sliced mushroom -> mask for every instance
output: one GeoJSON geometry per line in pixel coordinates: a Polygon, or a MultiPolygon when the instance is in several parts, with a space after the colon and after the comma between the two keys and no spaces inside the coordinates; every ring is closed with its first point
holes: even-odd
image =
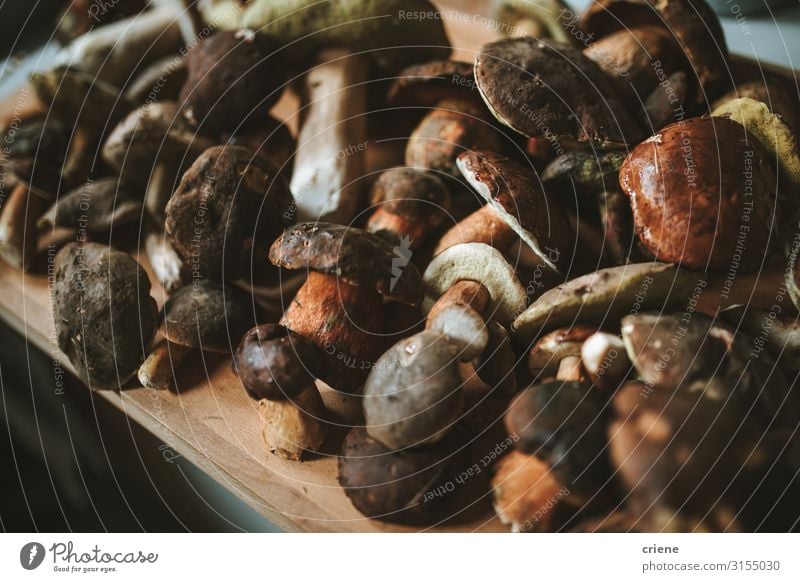
{"type": "Polygon", "coordinates": [[[147,274],[135,260],[125,253],[94,243],[70,243],[60,250],[55,259],[55,274],[53,294],[53,317],[58,336],[58,346],[65,353],[83,381],[92,389],[121,389],[136,372],[152,342],[157,326],[158,312],[155,300],[150,297],[150,284],[147,274]]]}
{"type": "Polygon", "coordinates": [[[169,387],[180,365],[188,354],[193,350],[221,353],[231,353],[239,339],[252,324],[253,308],[251,298],[238,288],[225,286],[210,280],[200,280],[181,288],[170,297],[162,309],[160,331],[165,338],[149,355],[139,368],[137,376],[144,387],[164,389],[169,387]]]}

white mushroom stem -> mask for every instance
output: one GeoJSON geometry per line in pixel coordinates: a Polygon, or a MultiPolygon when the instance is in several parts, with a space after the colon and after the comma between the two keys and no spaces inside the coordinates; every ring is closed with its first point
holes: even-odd
{"type": "Polygon", "coordinates": [[[632,365],[628,357],[623,340],[618,336],[601,332],[597,332],[588,338],[581,346],[581,358],[583,366],[593,383],[603,387],[616,388],[623,382],[632,365]]]}
{"type": "Polygon", "coordinates": [[[171,293],[183,286],[183,271],[184,263],[173,247],[162,232],[153,230],[145,236],[145,251],[156,278],[161,284],[167,293],[171,293]]]}
{"type": "Polygon", "coordinates": [[[134,71],[166,55],[179,51],[182,44],[180,27],[175,17],[175,9],[157,8],[96,28],[89,32],[80,36],[58,53],[55,66],[71,66],[78,67],[83,71],[117,87],[123,87],[134,71]]]}
{"type": "Polygon", "coordinates": [[[584,374],[582,367],[581,358],[577,356],[567,356],[560,361],[557,373],[556,374],[556,379],[562,381],[580,381],[584,374]]]}
{"type": "Polygon", "coordinates": [[[2,205],[2,210],[0,216],[0,257],[13,267],[23,269],[27,269],[36,254],[36,246],[38,239],[38,232],[36,226],[36,222],[44,208],[44,200],[37,196],[31,194],[29,188],[23,184],[17,184],[8,195],[2,205]]]}
{"type": "Polygon", "coordinates": [[[151,216],[160,222],[164,222],[166,206],[172,195],[174,186],[177,178],[177,170],[176,165],[157,160],[152,168],[145,194],[145,207],[151,216]]]}
{"type": "Polygon", "coordinates": [[[351,54],[342,49],[324,51],[319,57],[318,64],[303,77],[299,92],[302,96],[301,119],[291,185],[297,204],[297,221],[316,220],[347,224],[354,218],[360,207],[366,152],[366,96],[369,65],[363,56],[351,54]]]}
{"type": "Polygon", "coordinates": [[[289,460],[300,461],[306,452],[319,450],[327,437],[328,425],[324,422],[325,408],[321,396],[315,385],[311,384],[291,400],[260,400],[258,410],[261,421],[263,438],[270,451],[281,457],[289,460]]]}
{"type": "Polygon", "coordinates": [[[158,344],[151,352],[139,368],[137,375],[140,382],[144,387],[158,389],[168,389],[173,380],[175,372],[188,354],[193,350],[191,348],[172,343],[165,340],[158,344]]]}

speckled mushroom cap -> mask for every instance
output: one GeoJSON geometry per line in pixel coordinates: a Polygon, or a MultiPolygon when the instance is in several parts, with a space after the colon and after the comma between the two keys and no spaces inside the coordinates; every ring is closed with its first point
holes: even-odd
{"type": "Polygon", "coordinates": [[[637,234],[642,242],[660,261],[677,263],[694,270],[728,271],[735,263],[741,273],[749,272],[759,267],[772,236],[776,199],[775,170],[771,167],[770,158],[759,141],[739,124],[726,118],[702,117],[672,124],[638,146],[629,154],[620,171],[620,185],[630,199],[637,234]]]}
{"type": "Polygon", "coordinates": [[[581,26],[584,31],[599,38],[622,28],[632,28],[643,25],[654,25],[664,27],[673,35],[681,47],[690,66],[689,71],[698,79],[703,90],[696,93],[694,102],[701,104],[709,101],[726,88],[728,71],[728,53],[723,32],[718,19],[711,8],[702,0],[595,0],[581,17],[581,26]]]}
{"type": "Polygon", "coordinates": [[[53,295],[53,318],[59,346],[85,382],[91,389],[119,389],[132,377],[143,360],[155,333],[158,321],[158,309],[155,301],[150,295],[150,282],[144,269],[128,254],[97,243],[70,243],[61,249],[55,257],[53,295]]]}
{"type": "Polygon", "coordinates": [[[324,357],[317,346],[305,338],[278,324],[263,324],[253,328],[244,335],[237,348],[234,357],[234,367],[247,393],[254,399],[282,400],[296,396],[314,382],[317,368],[322,365],[324,357]]]}
{"type": "Polygon", "coordinates": [[[200,280],[180,289],[169,298],[162,309],[161,333],[171,342],[183,346],[213,352],[230,353],[245,331],[251,327],[254,322],[254,309],[251,297],[239,288],[231,287],[207,279],[200,280]]]}
{"type": "Polygon", "coordinates": [[[505,156],[485,151],[466,151],[457,158],[457,166],[467,181],[494,209],[497,213],[547,265],[557,270],[568,265],[571,258],[570,250],[574,245],[572,229],[566,216],[556,201],[543,190],[539,178],[533,170],[505,156]],[[558,256],[559,261],[550,260],[554,256],[558,256]]]}
{"type": "Polygon", "coordinates": [[[251,30],[219,31],[203,39],[193,46],[186,57],[188,77],[180,93],[180,101],[183,114],[193,125],[201,127],[205,133],[215,133],[234,129],[250,116],[263,116],[281,95],[286,71],[276,60],[280,59],[279,53],[275,54],[278,47],[264,35],[259,35],[251,30]]]}
{"type": "Polygon", "coordinates": [[[413,242],[419,237],[424,237],[427,231],[431,230],[435,232],[448,218],[448,211],[450,204],[450,193],[446,185],[435,173],[421,168],[396,167],[383,171],[373,185],[371,191],[371,203],[377,208],[419,225],[418,233],[411,236],[413,242]]]}
{"type": "Polygon", "coordinates": [[[412,65],[399,73],[398,77],[393,83],[387,95],[387,101],[394,106],[401,106],[434,107],[443,100],[456,99],[470,99],[480,101],[480,97],[476,88],[474,74],[474,67],[471,63],[449,60],[438,60],[425,63],[412,65]]]}
{"type": "Polygon", "coordinates": [[[252,261],[260,259],[288,222],[285,217],[292,207],[293,199],[285,178],[269,163],[247,148],[236,146],[215,146],[202,153],[184,174],[166,209],[165,230],[174,248],[197,276],[207,277],[222,281],[235,279],[252,273],[252,261]]]}
{"type": "Polygon", "coordinates": [[[500,122],[528,137],[542,137],[566,142],[591,142],[600,148],[617,147],[636,142],[642,136],[642,131],[620,102],[617,85],[597,65],[579,50],[571,46],[524,37],[497,41],[484,45],[476,56],[475,69],[476,82],[485,103],[500,122]]]}
{"type": "Polygon", "coordinates": [[[398,260],[406,256],[381,237],[357,228],[320,222],[299,223],[288,229],[274,242],[269,252],[269,260],[274,264],[285,269],[296,270],[306,269],[320,273],[337,277],[351,285],[370,287],[389,298],[408,304],[417,305],[421,303],[423,295],[421,275],[414,265],[408,262],[400,268],[398,260]]]}

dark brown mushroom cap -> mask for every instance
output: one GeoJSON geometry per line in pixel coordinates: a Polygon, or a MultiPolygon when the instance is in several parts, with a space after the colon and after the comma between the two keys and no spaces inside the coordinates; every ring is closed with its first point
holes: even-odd
{"type": "Polygon", "coordinates": [[[543,137],[556,143],[563,141],[565,146],[572,142],[592,142],[599,147],[620,146],[638,141],[643,132],[621,104],[614,81],[605,75],[598,65],[574,47],[525,37],[501,40],[484,45],[476,57],[475,67],[477,84],[485,103],[500,122],[528,137],[543,137]]]}
{"type": "Polygon", "coordinates": [[[352,503],[365,516],[384,521],[412,525],[428,525],[439,519],[450,504],[451,495],[434,494],[440,487],[444,486],[459,474],[469,463],[469,456],[466,449],[452,433],[435,445],[423,448],[392,451],[368,435],[364,428],[356,427],[350,431],[342,444],[342,455],[338,459],[338,479],[352,503]]]}
{"type": "Polygon", "coordinates": [[[423,331],[397,343],[380,357],[373,367],[364,386],[364,412],[367,432],[386,446],[394,450],[417,446],[438,441],[460,416],[463,400],[462,381],[458,370],[459,347],[442,334],[434,331],[423,331]]]}
{"type": "Polygon", "coordinates": [[[775,172],[770,163],[770,157],[756,138],[741,125],[726,118],[703,117],[690,119],[667,126],[633,150],[624,162],[619,177],[620,185],[630,199],[637,234],[644,245],[661,261],[678,263],[691,269],[726,271],[738,262],[740,273],[751,272],[760,265],[772,236],[776,199],[775,172]]]}
{"type": "Polygon", "coordinates": [[[179,345],[211,352],[230,353],[243,335],[254,323],[254,307],[251,297],[241,289],[221,284],[205,278],[180,289],[169,298],[162,309],[161,333],[171,342],[179,345]]]}
{"type": "Polygon", "coordinates": [[[424,169],[404,167],[395,167],[382,172],[371,188],[371,203],[392,214],[411,221],[418,220],[427,223],[427,227],[434,229],[442,225],[447,218],[446,212],[449,206],[450,194],[444,183],[433,173],[424,169]]]}
{"type": "Polygon", "coordinates": [[[470,184],[494,209],[497,213],[546,264],[558,269],[567,267],[571,259],[571,250],[574,245],[572,231],[569,221],[559,205],[541,186],[539,178],[533,169],[502,155],[485,151],[466,151],[458,157],[457,164],[462,174],[470,184]]]}
{"type": "Polygon", "coordinates": [[[565,382],[555,381],[532,386],[522,392],[513,400],[504,417],[506,428],[516,441],[516,448],[527,454],[533,454],[545,461],[566,485],[580,495],[594,495],[600,487],[609,483],[612,475],[606,449],[607,412],[604,397],[596,389],[577,382],[565,382]]]}
{"type": "Polygon", "coordinates": [[[142,200],[132,196],[124,191],[116,178],[102,178],[87,183],[59,197],[37,222],[38,228],[51,227],[63,227],[77,229],[83,228],[88,232],[98,234],[108,233],[114,227],[118,228],[141,218],[142,200]]]}
{"type": "Polygon", "coordinates": [[[800,395],[796,394],[771,355],[766,351],[752,358],[752,344],[742,332],[736,332],[725,323],[713,320],[702,314],[694,313],[688,323],[683,315],[643,314],[626,316],[622,321],[622,335],[628,355],[642,380],[653,389],[669,391],[699,383],[707,383],[712,376],[720,380],[704,390],[703,397],[719,404],[735,399],[752,420],[766,427],[791,426],[800,416],[800,395]]]}
{"type": "Polygon", "coordinates": [[[180,93],[181,110],[188,120],[206,133],[217,133],[227,130],[233,130],[252,114],[264,114],[280,98],[287,70],[273,53],[280,47],[266,36],[250,30],[234,31],[218,31],[196,43],[186,56],[188,77],[180,93]]]}
{"type": "Polygon", "coordinates": [[[369,287],[394,300],[413,305],[420,305],[424,294],[421,275],[414,265],[406,261],[403,267],[398,266],[404,256],[387,241],[380,237],[357,228],[320,222],[314,223],[310,222],[298,224],[286,230],[274,243],[269,251],[269,260],[277,266],[292,270],[306,269],[328,275],[335,276],[352,285],[369,287]]]}
{"type": "Polygon", "coordinates": [[[698,79],[703,90],[696,93],[695,100],[697,104],[706,103],[726,88],[728,71],[727,61],[728,53],[724,35],[718,18],[711,8],[702,0],[595,0],[581,17],[581,27],[587,33],[601,38],[622,28],[633,28],[645,25],[665,27],[680,45],[690,65],[689,71],[698,79]]]}
{"type": "Polygon", "coordinates": [[[414,106],[423,108],[434,107],[443,100],[456,99],[471,99],[480,102],[480,97],[476,89],[474,75],[474,68],[471,63],[449,60],[438,60],[425,63],[412,65],[402,70],[394,81],[387,95],[387,100],[391,106],[414,106]]]}
{"type": "Polygon", "coordinates": [[[2,138],[4,154],[8,167],[17,179],[29,187],[37,195],[50,199],[55,197],[59,188],[62,170],[70,145],[70,129],[58,119],[50,118],[33,118],[20,121],[17,125],[6,128],[2,138]]]}
{"type": "Polygon", "coordinates": [[[223,134],[221,141],[230,145],[245,147],[255,152],[256,156],[261,156],[275,167],[288,178],[291,174],[291,163],[296,147],[296,142],[287,125],[270,115],[264,114],[258,119],[248,120],[248,125],[237,128],[234,132],[223,134]]]}
{"type": "Polygon", "coordinates": [[[780,494],[769,499],[760,499],[757,490],[776,458],[775,452],[769,450],[762,432],[736,400],[715,401],[707,398],[705,393],[722,391],[720,378],[685,385],[677,390],[651,392],[643,397],[642,386],[636,383],[627,384],[614,395],[613,404],[616,418],[609,427],[609,452],[615,469],[630,492],[629,500],[634,510],[640,514],[643,528],[647,530],[682,531],[685,527],[721,531],[743,527],[738,522],[747,512],[745,507],[750,502],[762,509],[755,525],[764,519],[780,494]]]}
{"type": "Polygon", "coordinates": [[[236,350],[233,361],[234,367],[247,393],[254,399],[284,400],[296,396],[314,382],[318,367],[322,364],[323,356],[318,347],[308,340],[278,324],[263,324],[250,329],[242,338],[236,350]]]}
{"type": "Polygon", "coordinates": [[[264,256],[267,249],[287,224],[293,200],[288,184],[275,168],[248,149],[236,146],[215,146],[205,151],[186,172],[167,206],[165,226],[167,234],[176,250],[196,275],[223,281],[236,279],[252,272],[252,262],[264,256]]]}
{"type": "Polygon", "coordinates": [[[146,273],[131,256],[103,245],[92,243],[70,243],[60,250],[55,259],[55,275],[53,293],[53,317],[58,336],[58,345],[89,387],[96,389],[119,389],[132,377],[142,362],[155,334],[158,317],[156,301],[150,297],[150,282],[146,273]]]}

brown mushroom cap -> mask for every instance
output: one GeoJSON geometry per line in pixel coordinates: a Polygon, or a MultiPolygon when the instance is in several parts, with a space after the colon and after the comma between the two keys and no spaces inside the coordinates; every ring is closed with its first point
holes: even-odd
{"type": "Polygon", "coordinates": [[[347,435],[342,446],[342,453],[338,460],[338,476],[340,484],[355,507],[365,516],[383,521],[413,525],[425,525],[435,521],[447,507],[450,496],[432,493],[453,479],[469,463],[469,454],[452,433],[442,441],[430,447],[392,451],[370,436],[364,428],[356,427],[347,435]]]}
{"type": "Polygon", "coordinates": [[[691,269],[724,271],[739,263],[740,273],[750,272],[759,266],[772,236],[776,199],[775,172],[762,145],[739,124],[726,118],[692,118],[668,126],[632,150],[620,171],[620,185],[630,199],[637,234],[645,246],[661,261],[678,263],[691,269]]]}
{"type": "Polygon", "coordinates": [[[252,272],[252,261],[260,259],[287,223],[286,217],[293,203],[292,195],[284,178],[269,164],[248,149],[236,146],[215,146],[205,151],[186,172],[167,206],[165,227],[171,243],[196,276],[207,277],[218,280],[235,279],[252,272]]]}
{"type": "Polygon", "coordinates": [[[564,358],[570,356],[580,356],[582,343],[598,330],[596,326],[582,324],[558,329],[547,334],[538,339],[531,349],[528,355],[528,368],[533,375],[543,373],[551,375],[557,371],[560,361],[564,358]]]}
{"type": "Polygon", "coordinates": [[[280,47],[267,37],[250,30],[218,31],[196,43],[186,55],[188,77],[181,91],[180,98],[182,112],[191,123],[202,128],[205,133],[216,133],[234,129],[252,115],[264,114],[281,96],[285,75],[285,69],[272,54],[280,47]]]}
{"type": "Polygon", "coordinates": [[[528,137],[543,137],[567,144],[575,142],[591,142],[601,148],[616,147],[635,142],[641,137],[642,131],[620,102],[616,85],[595,63],[574,47],[527,37],[497,41],[483,46],[476,58],[476,81],[485,103],[500,122],[528,137]]]}
{"type": "Polygon", "coordinates": [[[364,410],[367,433],[390,449],[397,450],[437,442],[443,437],[460,415],[463,401],[462,383],[458,368],[459,348],[445,336],[435,331],[424,331],[398,342],[378,359],[368,377],[364,387],[364,410]]]}
{"type": "Polygon", "coordinates": [[[545,192],[537,175],[532,169],[502,155],[484,151],[469,151],[461,154],[457,161],[458,168],[468,182],[491,206],[544,263],[554,269],[568,267],[571,257],[570,249],[574,246],[572,229],[566,216],[556,201],[545,192]]]}
{"type": "Polygon", "coordinates": [[[242,338],[236,350],[233,365],[247,393],[255,400],[264,398],[272,400],[281,400],[294,397],[314,382],[318,367],[322,364],[323,356],[317,346],[305,338],[277,324],[263,324],[250,329],[242,338]]]}
{"type": "Polygon", "coordinates": [[[645,25],[652,25],[666,28],[679,44],[690,64],[689,72],[698,78],[702,89],[696,93],[695,102],[702,105],[726,88],[728,69],[727,63],[728,53],[724,35],[718,18],[711,8],[702,0],[597,0],[591,3],[581,19],[581,27],[586,32],[601,38],[622,28],[633,28],[645,25]]]}
{"type": "Polygon", "coordinates": [[[39,228],[53,227],[84,228],[87,232],[99,234],[108,233],[112,227],[116,229],[134,221],[138,222],[142,213],[142,201],[125,192],[116,178],[101,178],[87,183],[59,197],[37,222],[39,228]]]}
{"type": "Polygon", "coordinates": [[[252,327],[254,317],[253,312],[254,308],[250,296],[239,288],[226,286],[211,280],[204,279],[180,289],[171,296],[163,307],[160,331],[170,342],[183,346],[213,352],[230,353],[247,329],[252,327]]]}
{"type": "Polygon", "coordinates": [[[472,99],[480,103],[480,97],[476,90],[474,75],[474,68],[471,63],[449,60],[438,60],[425,63],[412,65],[402,70],[391,86],[387,96],[388,102],[394,107],[411,106],[426,108],[434,107],[442,101],[453,99],[472,99]]]}
{"type": "Polygon", "coordinates": [[[320,222],[314,223],[300,223],[288,229],[274,242],[269,251],[269,258],[272,263],[280,267],[292,270],[305,269],[336,277],[352,285],[369,287],[394,300],[413,305],[421,304],[423,293],[421,277],[415,266],[408,262],[402,267],[398,266],[402,257],[390,243],[380,237],[357,228],[320,222]]]}
{"type": "Polygon", "coordinates": [[[156,331],[158,312],[155,300],[150,297],[150,284],[147,274],[131,256],[103,245],[92,243],[70,243],[60,250],[55,259],[55,280],[53,294],[53,317],[58,336],[58,345],[90,388],[103,389],[119,389],[131,378],[142,362],[156,331]]]}
{"type": "Polygon", "coordinates": [[[55,198],[61,182],[61,175],[70,146],[70,129],[58,119],[51,118],[30,118],[19,121],[18,125],[5,128],[2,137],[4,156],[9,168],[18,181],[28,186],[33,193],[47,199],[55,198]]]}

